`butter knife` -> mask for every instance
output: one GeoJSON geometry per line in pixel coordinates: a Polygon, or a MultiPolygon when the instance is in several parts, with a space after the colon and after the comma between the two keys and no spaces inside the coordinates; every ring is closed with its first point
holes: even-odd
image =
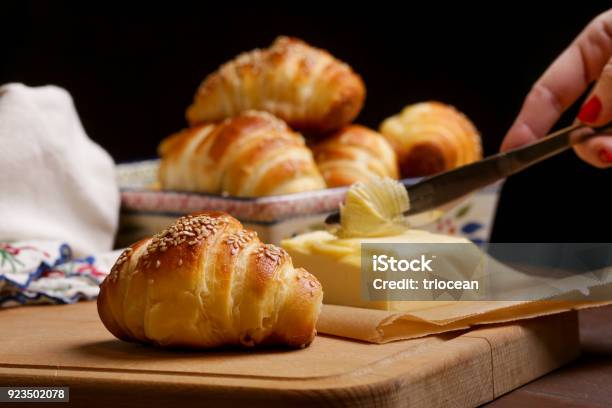
{"type": "MultiPolygon", "coordinates": [[[[600,127],[590,127],[580,122],[552,133],[537,141],[528,145],[490,156],[479,161],[428,177],[415,184],[405,186],[408,192],[410,203],[410,209],[403,214],[409,216],[433,209],[453,201],[467,194],[515,174],[535,164],[569,149],[575,144],[582,142],[597,134],[612,133],[612,122],[600,127]]],[[[334,212],[325,219],[325,224],[336,224],[340,222],[340,212],[334,212]]]]}

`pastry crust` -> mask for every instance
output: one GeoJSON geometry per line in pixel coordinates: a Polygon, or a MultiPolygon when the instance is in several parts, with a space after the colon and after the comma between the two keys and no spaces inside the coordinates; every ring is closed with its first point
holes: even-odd
{"type": "Polygon", "coordinates": [[[294,268],[288,254],[278,247],[261,243],[255,232],[244,229],[239,221],[224,213],[208,212],[179,218],[174,224],[155,236],[135,243],[122,254],[101,286],[98,304],[100,318],[108,330],[121,340],[173,347],[204,348],[227,346],[239,346],[250,347],[262,344],[278,344],[293,347],[303,347],[311,343],[316,333],[315,326],[320,311],[323,293],[318,280],[301,268],[294,268]]]}
{"type": "Polygon", "coordinates": [[[159,178],[161,186],[166,189],[203,192],[236,196],[262,196],[294,193],[325,188],[325,184],[316,166],[311,151],[307,148],[301,135],[292,131],[283,121],[265,112],[247,111],[237,116],[226,120],[218,124],[199,125],[185,130],[162,141],[158,149],[161,159],[159,178]]]}
{"type": "Polygon", "coordinates": [[[402,177],[415,177],[424,176],[444,171],[482,159],[482,151],[480,135],[475,127],[468,118],[453,107],[439,102],[424,102],[407,106],[400,113],[385,120],[380,127],[380,131],[392,145],[397,154],[402,177]]]}
{"type": "Polygon", "coordinates": [[[194,103],[187,109],[187,119],[191,125],[213,121],[218,121],[250,109],[267,111],[284,120],[294,129],[312,132],[324,132],[337,129],[353,120],[362,108],[365,97],[365,87],[361,78],[346,64],[339,61],[326,51],[312,47],[299,39],[286,37],[278,37],[270,48],[264,49],[257,49],[240,55],[222,66],[202,82],[194,98],[194,103]]]}
{"type": "Polygon", "coordinates": [[[358,125],[349,125],[340,130],[332,136],[313,147],[313,151],[317,165],[328,187],[334,187],[350,185],[356,182],[368,182],[378,178],[387,177],[397,179],[399,174],[396,155],[392,147],[382,135],[366,127],[358,125]]]}

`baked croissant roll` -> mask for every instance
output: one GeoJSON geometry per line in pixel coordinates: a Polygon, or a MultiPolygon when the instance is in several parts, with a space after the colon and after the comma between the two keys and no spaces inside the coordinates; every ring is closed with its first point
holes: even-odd
{"type": "Polygon", "coordinates": [[[372,130],[360,125],[350,125],[343,128],[329,138],[314,146],[313,151],[317,165],[328,187],[334,187],[350,185],[358,181],[365,182],[372,181],[372,179],[386,177],[398,179],[398,170],[396,154],[391,146],[383,136],[372,130]]]}
{"type": "Polygon", "coordinates": [[[191,125],[212,121],[217,121],[236,115],[245,110],[251,109],[267,111],[284,120],[293,128],[304,131],[323,132],[339,128],[353,120],[362,108],[365,96],[365,87],[361,78],[347,65],[336,59],[326,51],[312,47],[298,39],[286,37],[278,37],[270,48],[254,50],[240,55],[222,66],[202,82],[195,96],[193,104],[187,109],[187,119],[191,125]]]}
{"type": "Polygon", "coordinates": [[[221,123],[200,125],[184,130],[162,141],[158,150],[161,157],[159,176],[161,188],[238,196],[261,196],[293,193],[321,189],[325,188],[325,184],[316,166],[311,151],[307,148],[301,135],[292,131],[284,122],[265,112],[247,111],[235,117],[227,119],[221,123]]]}
{"type": "Polygon", "coordinates": [[[182,217],[161,233],[133,244],[123,252],[102,284],[97,302],[99,315],[106,328],[120,340],[173,347],[208,348],[227,346],[252,346],[270,344],[303,347],[311,343],[316,333],[315,326],[322,303],[322,288],[316,278],[303,269],[293,267],[291,259],[285,251],[275,246],[262,244],[256,234],[243,228],[239,221],[225,213],[209,212],[182,217]]]}
{"type": "Polygon", "coordinates": [[[481,139],[478,131],[468,118],[451,106],[438,102],[424,102],[407,106],[402,112],[385,120],[380,126],[380,130],[394,148],[398,157],[402,177],[413,177],[424,176],[444,171],[482,159],[481,139]]]}

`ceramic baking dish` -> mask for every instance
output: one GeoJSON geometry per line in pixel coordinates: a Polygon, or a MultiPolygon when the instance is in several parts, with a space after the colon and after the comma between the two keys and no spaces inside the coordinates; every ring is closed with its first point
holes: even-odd
{"type": "MultiPolygon", "coordinates": [[[[155,188],[159,160],[146,160],[117,165],[118,180],[121,190],[121,206],[120,229],[117,242],[118,247],[127,245],[141,238],[155,233],[168,225],[177,217],[194,212],[208,210],[225,211],[238,219],[248,228],[256,231],[264,242],[279,244],[280,240],[308,231],[323,228],[325,216],[338,208],[344,197],[347,188],[343,187],[286,195],[250,198],[235,197],[175,191],[161,190],[155,188]]],[[[435,232],[466,237],[477,243],[488,242],[496,210],[501,183],[497,183],[464,198],[450,209],[420,216],[410,219],[412,224],[420,228],[435,232]]],[[[406,179],[406,183],[414,183],[419,179],[406,179]]]]}

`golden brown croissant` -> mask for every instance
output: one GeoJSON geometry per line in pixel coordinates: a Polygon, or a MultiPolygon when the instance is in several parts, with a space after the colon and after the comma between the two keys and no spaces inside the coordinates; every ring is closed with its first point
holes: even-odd
{"type": "Polygon", "coordinates": [[[249,347],[261,344],[276,344],[300,347],[308,345],[316,334],[315,326],[322,303],[322,288],[316,278],[303,269],[295,269],[288,254],[277,246],[262,244],[255,233],[244,229],[236,219],[224,213],[211,212],[182,217],[174,224],[155,236],[136,243],[124,251],[101,286],[98,302],[98,310],[101,320],[109,331],[121,340],[175,347],[206,348],[237,345],[249,347]]]}
{"type": "Polygon", "coordinates": [[[245,110],[251,109],[267,111],[284,120],[293,128],[305,131],[323,132],[339,128],[353,120],[362,108],[365,96],[365,87],[360,77],[347,65],[339,61],[327,52],[310,46],[299,39],[284,37],[278,37],[269,49],[258,49],[242,54],[222,66],[202,82],[192,104],[187,111],[187,118],[190,124],[221,120],[236,115],[245,110]]]}
{"type": "Polygon", "coordinates": [[[480,135],[470,120],[451,106],[438,102],[425,102],[410,105],[403,109],[401,113],[386,119],[381,125],[380,130],[394,148],[398,156],[401,175],[405,177],[413,177],[429,175],[454,168],[481,159],[482,155],[480,135]]]}
{"type": "Polygon", "coordinates": [[[310,150],[306,147],[302,136],[288,128],[284,122],[265,112],[247,111],[240,115],[226,120],[218,124],[199,125],[185,130],[162,141],[159,148],[161,159],[159,174],[161,187],[169,189],[204,192],[237,196],[259,196],[285,194],[326,188],[325,184],[317,168],[310,150]]]}
{"type": "Polygon", "coordinates": [[[375,131],[359,125],[349,125],[340,130],[332,136],[313,147],[313,151],[317,165],[328,187],[333,187],[349,185],[359,181],[366,182],[370,181],[374,178],[386,177],[398,179],[397,159],[394,150],[384,137],[375,131]]]}

